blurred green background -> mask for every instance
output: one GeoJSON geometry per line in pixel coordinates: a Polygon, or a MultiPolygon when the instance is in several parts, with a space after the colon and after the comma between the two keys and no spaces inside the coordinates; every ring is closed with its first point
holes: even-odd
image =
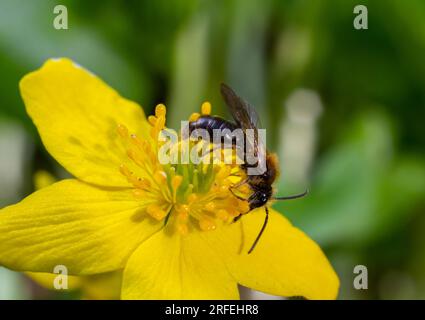
{"type": "MultiPolygon", "coordinates": [[[[279,154],[282,174],[276,188],[279,194],[286,195],[309,188],[311,194],[302,200],[274,204],[294,223],[319,243],[333,264],[341,280],[340,299],[425,299],[425,293],[425,30],[425,2],[421,0],[338,1],[334,0],[218,0],[94,1],[0,0],[0,207],[16,202],[34,190],[33,175],[39,169],[49,170],[59,178],[66,175],[44,149],[35,129],[25,111],[18,90],[18,82],[23,75],[37,68],[49,57],[67,56],[96,73],[124,96],[140,103],[149,115],[157,103],[164,102],[169,108],[169,126],[176,127],[206,100],[212,101],[214,114],[228,116],[219,95],[219,83],[225,81],[256,107],[268,132],[267,148],[279,154]],[[68,9],[68,30],[53,29],[54,6],[63,3],[68,9]],[[355,30],[353,9],[359,3],[368,7],[368,30],[355,30]],[[368,290],[356,290],[353,286],[355,265],[365,265],[368,269],[368,290]]],[[[44,291],[23,275],[0,268],[0,298],[73,298],[78,296],[44,291]]]]}

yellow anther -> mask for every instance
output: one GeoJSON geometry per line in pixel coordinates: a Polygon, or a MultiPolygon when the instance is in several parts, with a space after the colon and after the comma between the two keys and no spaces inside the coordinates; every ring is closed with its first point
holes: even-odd
{"type": "Polygon", "coordinates": [[[164,129],[165,125],[165,117],[163,116],[159,116],[161,117],[158,117],[155,124],[151,130],[150,133],[151,137],[156,140],[159,138],[159,134],[162,129],[164,129]]]}
{"type": "Polygon", "coordinates": [[[166,113],[166,108],[164,104],[158,104],[155,109],[155,113],[156,117],[165,117],[166,113]]]}
{"type": "Polygon", "coordinates": [[[216,229],[216,225],[214,221],[212,219],[206,218],[201,218],[199,221],[199,225],[201,230],[204,231],[209,231],[214,230],[216,229]]]}
{"type": "Polygon", "coordinates": [[[160,184],[161,184],[166,182],[167,176],[165,172],[163,171],[155,171],[154,176],[155,181],[160,184]]]}
{"type": "Polygon", "coordinates": [[[202,115],[210,115],[211,113],[211,104],[208,102],[204,102],[201,107],[201,111],[202,115]]]}
{"type": "Polygon", "coordinates": [[[144,145],[144,141],[139,138],[134,134],[130,135],[132,143],[142,150],[143,150],[144,145]]]}
{"type": "Polygon", "coordinates": [[[152,153],[152,149],[151,145],[144,140],[143,139],[142,144],[144,152],[148,153],[146,154],[150,154],[152,153]]]}
{"type": "Polygon", "coordinates": [[[152,204],[148,206],[146,210],[148,214],[157,220],[161,220],[165,218],[166,214],[166,212],[159,207],[159,206],[155,204],[152,204]]]}
{"type": "Polygon", "coordinates": [[[229,187],[233,185],[234,183],[230,180],[232,179],[228,179],[228,177],[220,182],[223,184],[221,185],[229,187]]]}
{"type": "Polygon", "coordinates": [[[140,189],[134,189],[133,192],[134,197],[138,198],[139,199],[140,199],[146,196],[145,192],[140,189]]]}
{"type": "Polygon", "coordinates": [[[205,205],[205,209],[208,211],[214,212],[212,211],[214,211],[216,207],[214,203],[215,202],[209,202],[205,205]]]}
{"type": "Polygon", "coordinates": [[[176,191],[181,184],[183,180],[183,177],[179,175],[177,175],[173,177],[171,183],[172,186],[174,191],[176,191]]]}
{"type": "MultiPolygon", "coordinates": [[[[150,153],[149,155],[149,159],[151,163],[155,165],[158,164],[158,159],[156,154],[154,153],[150,153]]],[[[157,169],[158,171],[158,167],[154,167],[157,169]]]]}
{"type": "Polygon", "coordinates": [[[216,175],[216,180],[220,181],[228,177],[230,173],[231,169],[231,168],[227,166],[222,166],[216,175]]]}
{"type": "Polygon", "coordinates": [[[218,210],[216,214],[217,218],[221,219],[219,220],[227,221],[229,218],[229,214],[226,210],[222,209],[221,209],[219,210],[218,210]]]}
{"type": "Polygon", "coordinates": [[[243,184],[245,185],[240,185],[242,186],[238,187],[238,191],[240,191],[242,193],[249,193],[251,191],[249,185],[247,184],[243,184]]]}
{"type": "Polygon", "coordinates": [[[201,115],[198,113],[192,113],[190,117],[189,118],[189,122],[193,122],[199,119],[201,115]]]}
{"type": "Polygon", "coordinates": [[[158,130],[162,130],[165,126],[165,116],[159,116],[157,119],[155,126],[156,129],[158,130]]]}
{"type": "Polygon", "coordinates": [[[155,125],[157,121],[157,117],[153,115],[149,115],[148,117],[148,121],[152,126],[156,126],[155,125]]]}
{"type": "Polygon", "coordinates": [[[233,207],[229,207],[228,209],[227,207],[227,212],[233,217],[239,216],[241,214],[237,209],[233,207]]]}
{"type": "Polygon", "coordinates": [[[120,136],[124,138],[127,137],[128,137],[128,130],[125,125],[119,124],[117,127],[117,131],[120,136]]]}
{"type": "Polygon", "coordinates": [[[120,168],[120,171],[124,176],[129,177],[132,175],[131,171],[128,169],[126,165],[122,164],[121,163],[119,170],[120,168]]]}
{"type": "Polygon", "coordinates": [[[137,164],[140,166],[144,165],[143,164],[143,159],[142,154],[133,149],[128,149],[127,152],[127,156],[137,164]]]}
{"type": "Polygon", "coordinates": [[[139,178],[141,177],[137,178],[136,178],[133,184],[135,187],[144,190],[148,190],[151,186],[150,182],[147,179],[143,178],[139,178]]]}
{"type": "Polygon", "coordinates": [[[152,139],[157,140],[158,138],[159,133],[157,129],[155,128],[157,127],[153,127],[150,132],[150,135],[152,139]]]}
{"type": "Polygon", "coordinates": [[[172,195],[173,203],[176,203],[177,201],[177,190],[181,184],[183,180],[183,177],[179,175],[178,175],[171,177],[172,195]]]}
{"type": "Polygon", "coordinates": [[[127,155],[130,159],[134,161],[135,153],[133,148],[131,148],[127,150],[127,155]]]}

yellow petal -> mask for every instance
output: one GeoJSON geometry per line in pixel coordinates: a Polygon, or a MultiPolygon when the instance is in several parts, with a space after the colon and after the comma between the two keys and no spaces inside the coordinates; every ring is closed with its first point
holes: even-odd
{"type": "Polygon", "coordinates": [[[38,170],[34,175],[34,186],[36,190],[38,190],[48,186],[56,182],[56,180],[54,176],[50,173],[46,171],[42,170],[38,170]]]}
{"type": "Polygon", "coordinates": [[[89,300],[116,300],[120,299],[121,286],[122,278],[122,272],[120,271],[106,273],[80,277],[81,281],[82,299],[89,300]]]}
{"type": "Polygon", "coordinates": [[[274,210],[270,209],[269,223],[255,249],[251,254],[247,254],[264,221],[264,209],[258,209],[242,217],[239,222],[224,228],[218,229],[214,232],[200,234],[217,253],[221,255],[235,279],[244,286],[271,294],[289,297],[294,296],[302,296],[309,299],[335,299],[338,293],[339,285],[339,280],[335,272],[325,256],[319,246],[300,230],[292,226],[284,217],[274,210]]]}
{"type": "Polygon", "coordinates": [[[37,127],[44,145],[52,156],[73,175],[87,182],[108,186],[129,186],[126,178],[119,174],[119,166],[124,160],[128,161],[121,137],[117,133],[119,125],[124,125],[130,133],[134,133],[141,137],[149,137],[149,127],[142,109],[135,103],[123,98],[114,90],[94,75],[67,59],[47,60],[40,69],[25,76],[20,83],[20,90],[28,113],[37,127]]]}
{"type": "Polygon", "coordinates": [[[153,224],[150,218],[140,214],[139,204],[135,202],[130,190],[111,189],[107,190],[94,187],[76,180],[65,180],[42,189],[34,193],[19,203],[0,210],[0,264],[13,270],[40,272],[53,272],[55,265],[65,265],[68,269],[68,274],[72,275],[100,273],[123,268],[127,259],[137,246],[160,228],[162,224],[153,224]]]}
{"type": "Polygon", "coordinates": [[[186,236],[170,235],[161,231],[156,234],[142,244],[130,258],[124,271],[122,294],[122,299],[240,299],[236,283],[229,274],[223,262],[208,246],[199,236],[199,233],[191,233],[186,236]]]}
{"type": "MultiPolygon", "coordinates": [[[[82,294],[82,299],[87,300],[116,300],[120,298],[122,272],[118,271],[92,275],[88,276],[68,276],[68,286],[67,290],[71,291],[76,290],[81,290],[82,294]]],[[[47,289],[52,290],[58,290],[54,285],[54,281],[59,274],[31,272],[27,272],[26,275],[28,276],[38,284],[47,289]]]]}
{"type": "MultiPolygon", "coordinates": [[[[28,276],[38,284],[47,289],[52,290],[57,290],[54,286],[55,279],[58,277],[58,274],[49,273],[31,272],[27,272],[26,275],[28,276]]],[[[82,281],[82,277],[72,276],[68,276],[68,289],[66,290],[77,290],[81,288],[82,281]]]]}

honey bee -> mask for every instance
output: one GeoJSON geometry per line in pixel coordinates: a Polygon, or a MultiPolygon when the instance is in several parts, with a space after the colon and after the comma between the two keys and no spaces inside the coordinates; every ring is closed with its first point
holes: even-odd
{"type": "MultiPolygon", "coordinates": [[[[267,151],[258,137],[259,118],[254,108],[248,103],[240,97],[228,86],[222,83],[221,86],[221,94],[233,118],[234,122],[229,121],[217,116],[203,115],[196,120],[189,123],[189,133],[196,129],[206,129],[212,138],[214,130],[219,130],[228,129],[232,131],[236,129],[242,129],[244,133],[250,128],[255,134],[253,139],[245,139],[245,144],[244,156],[250,151],[256,155],[257,162],[253,164],[248,164],[245,160],[241,167],[246,173],[249,168],[259,167],[261,161],[265,161],[265,170],[260,174],[251,175],[247,174],[245,179],[232,186],[230,190],[236,197],[249,202],[249,211],[234,218],[234,222],[240,219],[244,214],[248,213],[254,209],[261,207],[265,207],[265,218],[262,226],[248,253],[249,254],[254,250],[264,231],[268,222],[269,212],[267,204],[271,200],[288,200],[300,198],[306,195],[308,191],[298,194],[290,196],[278,197],[273,196],[273,185],[278,175],[278,161],[276,155],[267,151]],[[248,199],[243,198],[235,194],[233,190],[247,183],[252,192],[248,199]]],[[[235,146],[234,140],[232,140],[232,146],[235,146]]]]}

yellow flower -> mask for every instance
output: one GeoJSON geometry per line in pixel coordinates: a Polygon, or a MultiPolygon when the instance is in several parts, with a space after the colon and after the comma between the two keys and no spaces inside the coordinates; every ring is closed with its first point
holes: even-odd
{"type": "MultiPolygon", "coordinates": [[[[146,120],[142,109],[136,104],[123,98],[94,75],[67,59],[48,60],[42,68],[24,77],[19,85],[28,113],[37,127],[44,145],[52,156],[76,178],[64,180],[36,192],[17,204],[0,210],[0,264],[15,270],[38,272],[51,272],[56,265],[65,265],[71,275],[88,275],[123,270],[122,299],[239,299],[238,284],[272,294],[286,296],[301,296],[314,299],[334,299],[337,295],[339,280],[320,248],[302,232],[293,226],[280,214],[271,209],[269,224],[253,254],[247,253],[264,220],[264,209],[254,210],[235,223],[231,223],[233,217],[246,210],[246,202],[236,199],[228,189],[235,181],[235,177],[242,174],[237,166],[189,165],[160,165],[157,155],[159,144],[156,136],[165,126],[166,108],[162,105],[157,106],[155,114],[146,120]]],[[[210,106],[204,105],[203,112],[210,112],[210,106]]]]}
{"type": "MultiPolygon", "coordinates": [[[[115,272],[111,272],[86,276],[68,276],[67,288],[66,291],[77,291],[83,300],[114,300],[120,298],[121,280],[122,276],[121,272],[113,271],[115,272]]],[[[26,274],[39,285],[49,290],[58,291],[53,285],[58,274],[34,272],[27,272],[26,274]]]]}
{"type": "MultiPolygon", "coordinates": [[[[68,276],[67,286],[67,290],[74,291],[78,290],[81,294],[81,299],[100,300],[109,300],[118,299],[120,296],[120,290],[122,274],[117,271],[112,272],[87,276],[68,276]]],[[[26,275],[43,287],[50,290],[58,290],[53,285],[58,274],[37,272],[26,272],[26,275]]],[[[34,185],[36,190],[44,188],[56,182],[56,178],[47,171],[39,170],[34,174],[34,185]]]]}

